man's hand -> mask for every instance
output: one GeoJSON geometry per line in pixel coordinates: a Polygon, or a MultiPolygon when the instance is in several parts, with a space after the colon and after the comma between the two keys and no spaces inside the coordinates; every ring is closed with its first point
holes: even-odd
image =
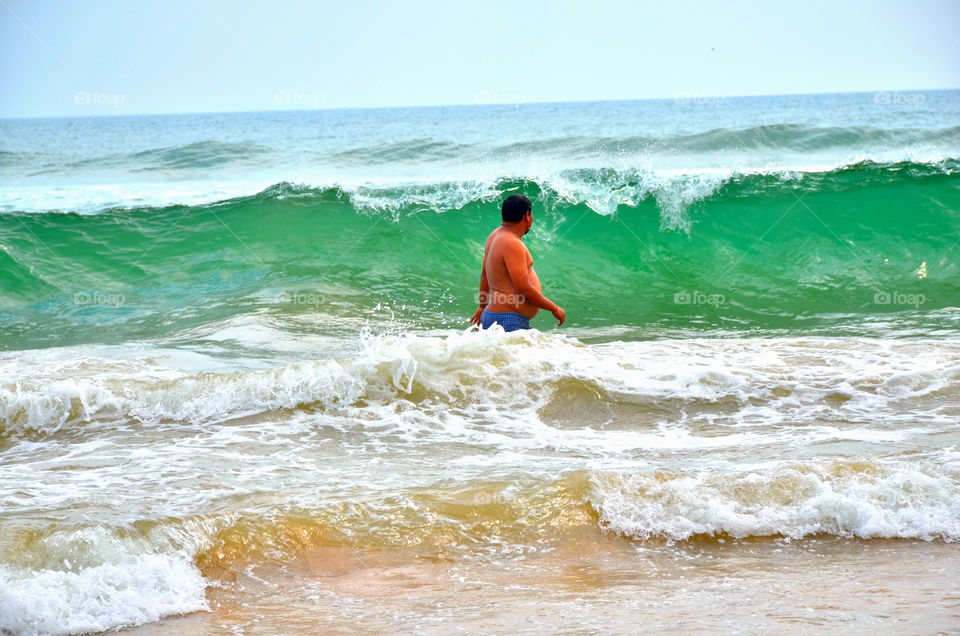
{"type": "Polygon", "coordinates": [[[555,306],[555,307],[551,312],[554,317],[558,320],[557,327],[562,326],[565,320],[565,311],[561,308],[559,306],[555,306]]]}
{"type": "Polygon", "coordinates": [[[470,320],[470,323],[478,327],[482,326],[481,325],[481,316],[485,308],[486,307],[481,306],[477,310],[473,316],[470,320]]]}

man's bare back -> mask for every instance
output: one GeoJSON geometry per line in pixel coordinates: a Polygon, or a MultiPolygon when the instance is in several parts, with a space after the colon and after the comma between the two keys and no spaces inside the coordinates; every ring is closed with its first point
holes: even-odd
{"type": "Polygon", "coordinates": [[[523,267],[528,284],[532,285],[538,292],[542,292],[542,287],[533,267],[533,259],[528,249],[516,234],[505,228],[501,227],[494,230],[489,236],[486,242],[483,269],[489,289],[488,303],[486,309],[492,312],[517,312],[531,319],[539,312],[539,307],[526,301],[525,294],[518,290],[510,274],[508,259],[517,259],[523,267]]]}
{"type": "Polygon", "coordinates": [[[520,195],[513,195],[504,202],[503,211],[504,223],[490,234],[486,241],[479,290],[479,307],[470,322],[477,325],[490,321],[483,314],[518,314],[521,320],[533,318],[541,308],[549,310],[558,321],[558,326],[563,324],[566,312],[543,295],[541,284],[534,269],[532,256],[521,240],[533,223],[530,200],[520,195]]]}

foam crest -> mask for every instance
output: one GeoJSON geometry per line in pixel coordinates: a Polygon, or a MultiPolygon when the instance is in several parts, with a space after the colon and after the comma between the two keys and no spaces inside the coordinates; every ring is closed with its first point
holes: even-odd
{"type": "Polygon", "coordinates": [[[205,583],[199,571],[184,554],[145,554],[126,561],[73,569],[68,562],[64,564],[67,569],[19,570],[0,565],[0,629],[17,634],[65,634],[95,632],[156,621],[165,616],[208,609],[205,593],[205,583]]]}
{"type": "Polygon", "coordinates": [[[96,418],[133,418],[145,422],[168,420],[198,423],[226,416],[295,407],[304,404],[352,403],[363,393],[365,384],[362,376],[353,375],[334,360],[298,363],[268,370],[219,373],[182,374],[163,368],[141,370],[141,376],[127,379],[104,377],[70,379],[54,378],[15,382],[0,385],[0,425],[6,433],[18,436],[34,433],[52,434],[69,424],[92,421],[96,418]]]}
{"type": "Polygon", "coordinates": [[[788,465],[731,474],[703,473],[690,475],[657,473],[652,475],[600,474],[593,477],[594,489],[589,499],[600,516],[600,525],[614,532],[641,539],[658,538],[683,541],[701,535],[728,535],[736,538],[779,535],[795,539],[821,533],[845,537],[870,538],[897,538],[960,541],[960,475],[930,466],[925,467],[850,461],[819,465],[788,465]]]}
{"type": "Polygon", "coordinates": [[[444,213],[473,205],[496,203],[506,194],[521,191],[534,198],[540,197],[545,207],[583,205],[601,215],[610,216],[621,206],[635,206],[651,195],[661,208],[664,229],[686,229],[688,225],[676,216],[693,204],[719,192],[732,182],[744,183],[758,192],[776,193],[808,177],[813,187],[820,187],[825,175],[842,183],[845,173],[860,173],[875,179],[956,174],[957,158],[940,154],[923,157],[914,155],[877,157],[867,154],[827,163],[780,162],[738,165],[658,167],[646,160],[626,166],[610,163],[586,167],[577,164],[549,168],[538,166],[508,169],[486,166],[473,172],[429,173],[415,176],[337,177],[318,181],[314,173],[291,172],[241,180],[193,180],[170,184],[134,180],[117,183],[55,185],[23,185],[0,187],[0,213],[64,213],[97,214],[119,209],[147,210],[178,205],[202,207],[219,204],[240,203],[247,199],[298,199],[302,204],[346,200],[360,213],[385,214],[397,221],[404,215],[424,210],[444,213]]]}

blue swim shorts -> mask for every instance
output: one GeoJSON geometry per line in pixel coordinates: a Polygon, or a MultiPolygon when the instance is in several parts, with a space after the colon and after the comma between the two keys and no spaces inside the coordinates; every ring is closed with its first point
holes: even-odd
{"type": "Polygon", "coordinates": [[[498,324],[507,332],[526,329],[530,329],[529,319],[521,314],[513,312],[492,312],[484,310],[481,316],[481,325],[486,330],[494,324],[498,324]]]}

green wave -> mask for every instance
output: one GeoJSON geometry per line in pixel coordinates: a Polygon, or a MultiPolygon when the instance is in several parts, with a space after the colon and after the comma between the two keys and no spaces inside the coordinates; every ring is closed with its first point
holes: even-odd
{"type": "MultiPolygon", "coordinates": [[[[644,177],[601,170],[571,173],[581,188],[575,195],[549,183],[526,179],[502,179],[491,189],[473,191],[462,184],[420,184],[365,191],[278,184],[257,195],[204,206],[105,210],[97,214],[9,214],[0,216],[0,332],[4,348],[155,337],[258,309],[283,314],[312,311],[335,317],[364,318],[376,304],[390,307],[395,317],[414,327],[460,327],[472,312],[484,239],[499,222],[499,203],[506,193],[523,192],[534,200],[535,230],[526,238],[547,295],[566,308],[570,326],[646,326],[807,329],[824,316],[932,310],[960,306],[960,177],[953,162],[939,164],[862,164],[823,173],[738,176],[699,190],[679,181],[670,188],[641,182],[644,177]]],[[[546,329],[549,316],[534,323],[546,329]]]]}

